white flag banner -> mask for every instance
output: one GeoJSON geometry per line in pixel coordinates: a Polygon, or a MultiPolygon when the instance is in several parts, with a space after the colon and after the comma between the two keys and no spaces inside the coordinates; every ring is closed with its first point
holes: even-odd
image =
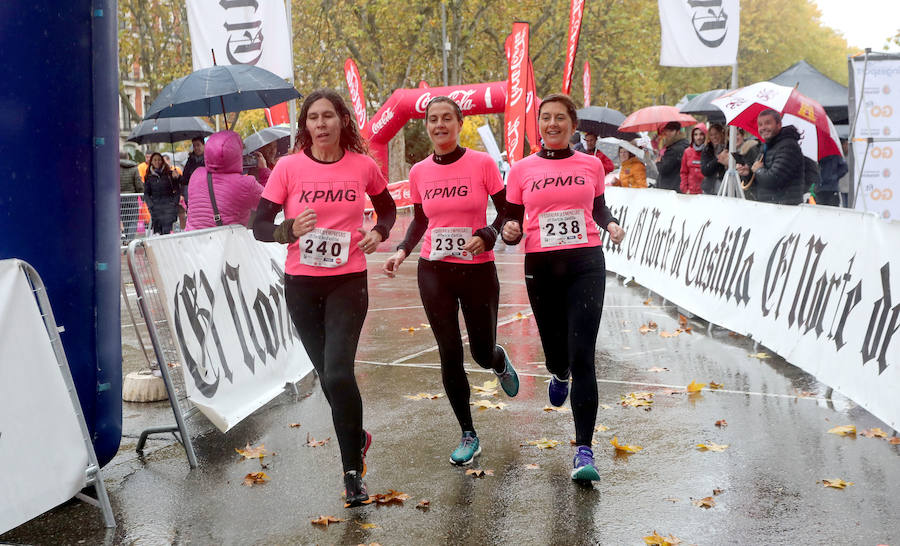
{"type": "Polygon", "coordinates": [[[739,0],[658,0],[660,17],[661,35],[660,65],[686,67],[721,66],[736,64],[739,39],[739,0]]]}
{"type": "Polygon", "coordinates": [[[215,51],[215,65],[249,64],[268,70],[286,79],[292,79],[291,50],[284,2],[280,0],[186,0],[192,49],[193,71],[214,66],[212,51],[215,51]]]}

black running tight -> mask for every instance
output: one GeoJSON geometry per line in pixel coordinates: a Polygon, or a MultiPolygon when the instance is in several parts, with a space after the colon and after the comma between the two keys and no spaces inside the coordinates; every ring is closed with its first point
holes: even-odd
{"type": "Polygon", "coordinates": [[[448,399],[463,431],[474,431],[470,404],[470,390],[463,364],[464,355],[458,316],[461,307],[467,330],[472,357],[482,368],[503,371],[505,362],[502,351],[496,344],[497,317],[499,297],[499,283],[495,264],[491,262],[476,264],[460,264],[419,259],[418,266],[418,284],[423,305],[438,345],[441,362],[442,378],[448,399]]]}
{"type": "Polygon", "coordinates": [[[604,299],[606,277],[604,256],[600,246],[526,254],[525,260],[525,278],[527,290],[545,354],[547,370],[561,378],[572,376],[570,399],[575,423],[576,444],[590,446],[598,407],[598,395],[595,368],[595,348],[604,299]]]}
{"type": "Polygon", "coordinates": [[[324,394],[331,407],[333,422],[341,454],[344,472],[362,469],[361,453],[362,425],[362,403],[354,372],[354,364],[358,342],[368,306],[367,280],[366,271],[342,275],[318,277],[286,275],[285,296],[290,314],[319,378],[324,394]]]}

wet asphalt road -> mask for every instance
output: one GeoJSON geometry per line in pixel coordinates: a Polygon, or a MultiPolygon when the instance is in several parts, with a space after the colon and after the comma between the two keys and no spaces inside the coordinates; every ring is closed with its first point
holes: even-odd
{"type": "MultiPolygon", "coordinates": [[[[887,426],[836,392],[829,400],[827,387],[776,356],[762,360],[748,355],[766,349],[699,320],[691,320],[692,334],[660,337],[679,328],[677,310],[655,295],[647,306],[647,289],[629,286],[610,273],[597,351],[600,408],[594,455],[603,480],[585,488],[569,480],[574,432],[571,413],[545,411],[547,370],[524,287],[521,254],[500,252],[496,257],[502,285],[498,341],[507,348],[521,377],[521,392],[512,400],[501,393],[486,400],[508,404],[502,409],[472,410],[484,451],[474,466],[494,473],[478,479],[447,463],[460,434],[446,399],[407,400],[404,395],[443,392],[436,348],[419,300],[412,258],[393,281],[376,273],[387,254],[370,256],[370,310],[358,351],[357,375],[364,401],[366,427],[374,434],[366,480],[371,494],[397,490],[410,496],[403,504],[343,509],[339,454],[325,400],[312,376],[302,383],[300,397],[284,394],[224,436],[196,419],[199,469],[190,472],[180,446],[162,438],[152,441],[145,461],[133,456],[133,436],[149,423],[169,423],[166,404],[126,405],[125,436],[120,456],[104,469],[119,528],[105,534],[97,510],[77,502],[64,505],[0,537],[0,542],[46,544],[314,544],[639,544],[654,531],[694,544],[900,544],[900,447],[883,439],[827,434],[831,427],[854,423],[859,430],[887,426]],[[241,460],[233,449],[249,443],[276,452],[264,459],[271,482],[251,487],[240,485],[245,474],[261,470],[258,460],[241,460]],[[619,405],[621,396],[636,392],[653,392],[651,410],[619,405]],[[681,391],[692,381],[721,384],[723,388],[689,395],[681,391]],[[632,455],[619,454],[609,443],[612,438],[644,449],[632,455]],[[819,481],[836,477],[855,483],[844,490],[825,488],[819,481]],[[346,519],[322,529],[309,522],[322,514],[346,519]],[[544,451],[524,443],[545,438],[561,443],[544,451]],[[701,443],[728,444],[723,452],[700,452],[695,446],[701,443]],[[325,447],[306,447],[307,433],[314,439],[332,438],[325,447]],[[701,509],[690,501],[712,496],[716,506],[701,509]],[[638,328],[652,319],[659,331],[641,335],[638,328]],[[430,502],[428,511],[415,508],[422,499],[430,502]]],[[[494,375],[470,367],[470,383],[479,386],[494,375]]]]}

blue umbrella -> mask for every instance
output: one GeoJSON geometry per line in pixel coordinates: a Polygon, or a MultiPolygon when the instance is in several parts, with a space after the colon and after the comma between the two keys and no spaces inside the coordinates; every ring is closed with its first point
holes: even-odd
{"type": "Polygon", "coordinates": [[[189,116],[207,116],[270,107],[302,96],[290,83],[271,72],[251,65],[225,65],[200,69],[167,85],[147,111],[146,118],[180,117],[189,116]]]}
{"type": "Polygon", "coordinates": [[[138,144],[157,143],[173,143],[192,139],[196,137],[205,137],[214,133],[214,129],[204,121],[195,117],[186,117],[182,118],[171,118],[149,119],[144,120],[133,129],[127,140],[138,144]]]}

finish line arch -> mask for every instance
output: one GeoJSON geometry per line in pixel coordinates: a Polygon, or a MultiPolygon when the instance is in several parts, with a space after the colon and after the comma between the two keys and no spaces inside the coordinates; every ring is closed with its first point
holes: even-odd
{"type": "Polygon", "coordinates": [[[388,143],[403,127],[411,119],[421,119],[425,117],[425,109],[429,101],[435,96],[448,96],[459,105],[464,115],[472,115],[498,113],[505,111],[507,81],[496,81],[486,83],[452,86],[396,90],[362,129],[362,136],[368,140],[371,153],[377,160],[386,178],[388,177],[389,165],[388,143]]]}

